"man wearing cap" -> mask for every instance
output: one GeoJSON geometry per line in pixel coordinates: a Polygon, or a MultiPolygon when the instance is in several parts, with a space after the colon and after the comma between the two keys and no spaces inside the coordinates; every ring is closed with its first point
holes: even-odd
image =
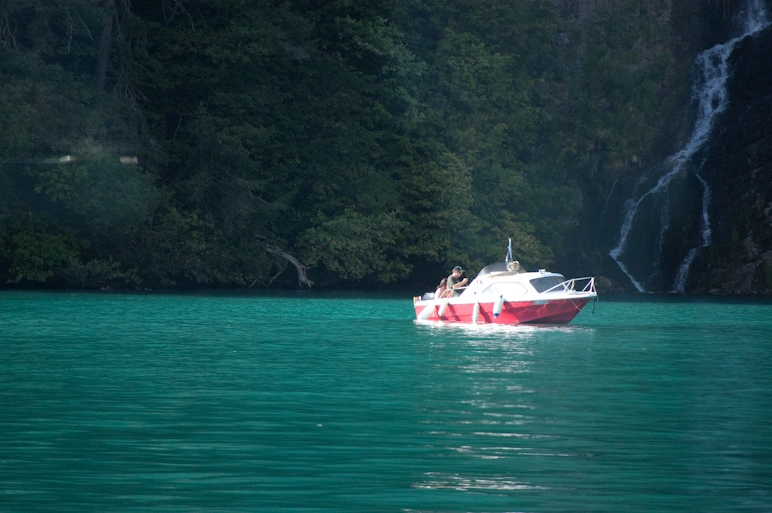
{"type": "Polygon", "coordinates": [[[453,297],[458,296],[461,292],[459,289],[464,287],[468,281],[468,277],[461,278],[464,271],[459,265],[453,268],[451,275],[447,278],[447,288],[452,291],[453,297]]]}

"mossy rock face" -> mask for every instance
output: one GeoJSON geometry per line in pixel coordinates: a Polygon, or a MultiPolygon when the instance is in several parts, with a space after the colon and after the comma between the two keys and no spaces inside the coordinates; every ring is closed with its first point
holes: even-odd
{"type": "Polygon", "coordinates": [[[772,289],[772,263],[765,263],[763,267],[764,279],[765,288],[772,289]]]}
{"type": "Polygon", "coordinates": [[[713,235],[711,258],[723,262],[727,270],[725,282],[713,284],[720,288],[728,289],[738,284],[731,278],[743,274],[751,265],[755,270],[754,277],[745,293],[765,294],[772,290],[772,61],[768,58],[772,51],[772,31],[767,30],[743,41],[732,56],[733,75],[729,87],[730,104],[714,130],[715,135],[707,152],[704,167],[704,175],[710,186],[712,195],[711,216],[713,235]]]}

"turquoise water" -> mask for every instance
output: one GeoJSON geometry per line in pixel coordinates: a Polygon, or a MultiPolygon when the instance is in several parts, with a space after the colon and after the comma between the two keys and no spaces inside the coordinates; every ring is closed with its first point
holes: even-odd
{"type": "Polygon", "coordinates": [[[571,325],[560,327],[471,327],[415,324],[411,299],[359,296],[268,295],[157,295],[0,292],[0,512],[681,512],[772,511],[772,303],[670,299],[600,300],[593,314],[591,304],[571,325]]]}

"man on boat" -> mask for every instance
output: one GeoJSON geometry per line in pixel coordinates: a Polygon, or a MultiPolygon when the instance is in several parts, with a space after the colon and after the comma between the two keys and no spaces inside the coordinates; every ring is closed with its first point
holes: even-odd
{"type": "Polygon", "coordinates": [[[457,266],[453,268],[451,275],[447,279],[447,288],[452,291],[453,297],[457,296],[461,293],[461,289],[467,285],[468,279],[467,277],[461,278],[464,272],[463,268],[457,266]]]}

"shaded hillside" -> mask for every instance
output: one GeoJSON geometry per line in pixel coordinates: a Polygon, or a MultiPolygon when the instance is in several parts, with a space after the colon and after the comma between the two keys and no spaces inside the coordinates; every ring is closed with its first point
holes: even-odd
{"type": "MultiPolygon", "coordinates": [[[[756,59],[764,52],[754,52],[747,43],[737,46],[738,35],[750,30],[737,24],[742,20],[764,20],[763,6],[759,4],[752,10],[745,2],[728,5],[725,12],[707,7],[701,26],[695,26],[693,20],[686,23],[687,27],[696,28],[691,48],[700,49],[693,43],[703,41],[705,51],[691,67],[689,82],[693,82],[691,100],[681,99],[686,109],[673,105],[657,112],[673,121],[672,127],[663,127],[660,133],[671,135],[670,145],[665,141],[659,146],[666,154],[649,153],[646,163],[624,181],[623,174],[617,174],[603,205],[604,222],[598,223],[606,231],[596,240],[600,249],[607,251],[616,244],[612,252],[620,264],[600,253],[595,273],[603,275],[601,281],[608,291],[643,289],[655,292],[683,291],[690,293],[763,293],[768,287],[759,268],[764,266],[764,248],[769,248],[762,218],[750,213],[748,200],[763,204],[767,189],[765,174],[758,166],[759,160],[747,158],[747,153],[756,154],[759,140],[765,140],[768,131],[765,107],[768,63],[756,59]],[[736,240],[742,231],[751,256],[737,257],[736,240]],[[739,219],[755,224],[755,229],[739,228],[739,219]],[[739,127],[748,123],[754,126],[753,136],[739,127]],[[726,100],[717,88],[719,84],[726,84],[726,100]],[[729,58],[727,72],[720,62],[727,54],[729,58]],[[707,111],[724,112],[715,119],[707,111]],[[701,135],[707,129],[708,140],[701,135]],[[613,215],[622,216],[615,223],[613,215]],[[723,44],[733,38],[732,45],[723,44]],[[724,49],[733,49],[729,55],[724,49]]],[[[683,60],[679,69],[685,69],[683,60]]]]}
{"type": "Polygon", "coordinates": [[[606,255],[625,194],[645,169],[667,156],[689,128],[689,68],[694,55],[725,28],[728,2],[618,1],[483,2],[467,0],[413,2],[286,2],[223,0],[174,2],[69,0],[49,5],[7,1],[0,6],[0,108],[6,113],[0,124],[0,280],[9,287],[299,287],[428,287],[457,263],[473,271],[502,256],[507,238],[512,237],[518,259],[527,267],[557,267],[568,272],[613,275],[606,255]]]}
{"type": "Polygon", "coordinates": [[[731,104],[718,127],[706,160],[706,167],[714,198],[712,209],[714,232],[713,242],[701,263],[698,273],[690,284],[692,291],[722,294],[772,293],[772,59],[772,30],[768,29],[756,37],[746,39],[738,48],[733,57],[734,76],[730,88],[731,104]]]}

